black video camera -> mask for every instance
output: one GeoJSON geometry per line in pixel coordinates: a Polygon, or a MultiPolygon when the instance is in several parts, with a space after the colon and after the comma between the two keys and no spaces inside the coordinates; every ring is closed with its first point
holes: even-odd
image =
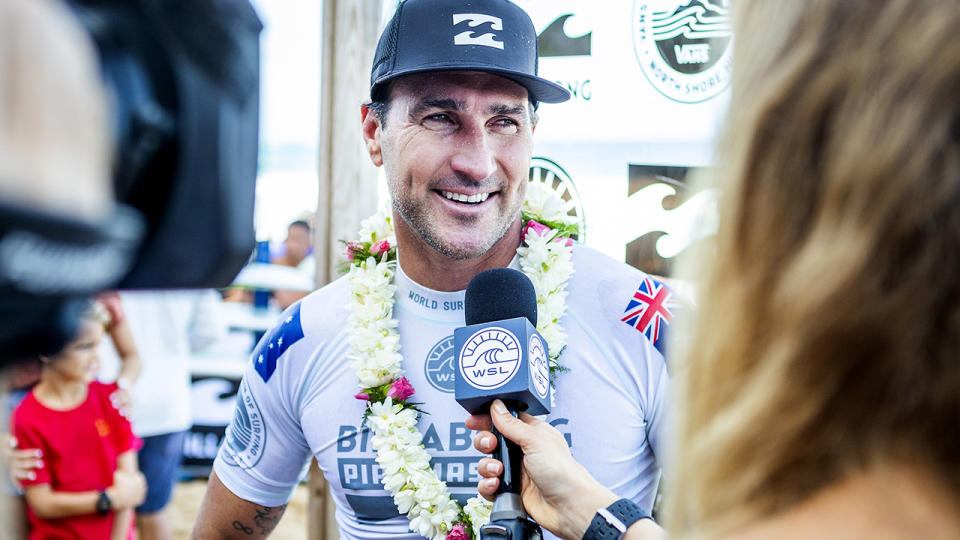
{"type": "Polygon", "coordinates": [[[255,243],[252,218],[257,164],[259,88],[259,36],[262,26],[248,0],[67,0],[67,4],[95,44],[105,85],[111,93],[113,130],[115,136],[113,182],[117,211],[101,223],[89,223],[0,202],[0,364],[58,351],[76,333],[78,316],[90,295],[106,289],[142,289],[220,287],[228,285],[247,260],[255,243]]]}

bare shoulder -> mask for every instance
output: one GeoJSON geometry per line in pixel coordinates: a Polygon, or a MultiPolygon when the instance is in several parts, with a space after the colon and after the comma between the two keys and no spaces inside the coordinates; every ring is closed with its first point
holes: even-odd
{"type": "Polygon", "coordinates": [[[272,507],[266,507],[240,498],[233,493],[220,481],[215,472],[211,471],[211,475],[198,517],[190,537],[196,540],[205,540],[251,538],[260,538],[268,536],[279,522],[286,508],[286,504],[272,507]]]}

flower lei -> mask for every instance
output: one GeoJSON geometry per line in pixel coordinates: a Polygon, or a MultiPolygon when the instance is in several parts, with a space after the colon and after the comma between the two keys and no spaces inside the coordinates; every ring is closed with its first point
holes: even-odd
{"type": "MultiPolygon", "coordinates": [[[[345,243],[351,296],[349,306],[351,366],[356,372],[362,391],[354,397],[368,402],[363,418],[373,429],[372,447],[377,451],[376,461],[383,470],[382,484],[391,493],[400,512],[405,513],[410,521],[410,530],[430,539],[465,540],[479,537],[479,528],[489,521],[492,505],[481,496],[472,497],[462,509],[430,466],[430,457],[421,443],[422,435],[415,427],[421,411],[416,403],[408,400],[416,391],[403,375],[397,320],[393,316],[396,287],[393,283],[396,264],[396,239],[390,212],[381,211],[362,222],[358,241],[345,243]]],[[[538,330],[548,343],[551,379],[566,369],[557,361],[566,345],[566,334],[559,322],[566,309],[566,284],[573,272],[571,235],[578,234],[577,226],[567,221],[568,204],[551,190],[537,183],[530,183],[522,211],[524,225],[522,245],[518,248],[521,270],[533,281],[538,303],[538,330]]]]}

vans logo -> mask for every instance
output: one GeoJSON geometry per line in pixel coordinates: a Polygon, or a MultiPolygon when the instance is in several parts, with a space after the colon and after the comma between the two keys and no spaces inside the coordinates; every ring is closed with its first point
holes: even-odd
{"type": "Polygon", "coordinates": [[[683,45],[674,45],[674,51],[677,63],[682,64],[707,64],[710,60],[710,45],[706,44],[685,44],[683,45]]]}
{"type": "Polygon", "coordinates": [[[732,74],[732,45],[733,35],[730,23],[730,0],[634,0],[633,28],[634,48],[640,68],[652,86],[667,98],[682,103],[698,103],[714,98],[728,87],[732,74]]]}
{"type": "Polygon", "coordinates": [[[499,35],[493,31],[503,31],[502,19],[484,14],[470,13],[463,13],[461,14],[453,14],[453,22],[454,28],[462,27],[464,22],[466,26],[474,30],[466,30],[459,33],[454,36],[454,45],[476,45],[490,47],[500,49],[504,49],[504,42],[495,39],[499,35]],[[489,31],[485,27],[483,32],[477,28],[484,25],[488,25],[489,31]]]}

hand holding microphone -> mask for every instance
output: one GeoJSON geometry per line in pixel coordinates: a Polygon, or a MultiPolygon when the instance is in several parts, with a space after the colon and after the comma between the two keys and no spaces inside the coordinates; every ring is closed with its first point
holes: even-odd
{"type": "MultiPolygon", "coordinates": [[[[525,410],[535,414],[546,414],[550,409],[549,359],[546,342],[536,330],[537,306],[533,285],[523,273],[505,267],[478,273],[467,286],[464,309],[467,326],[456,329],[454,333],[456,372],[455,394],[457,402],[472,414],[486,413],[493,399],[506,400],[512,415],[525,410]]],[[[489,523],[481,529],[481,538],[511,540],[538,539],[542,537],[539,527],[529,517],[523,507],[520,496],[522,454],[518,445],[501,438],[497,456],[503,471],[489,523]]]]}
{"type": "Polygon", "coordinates": [[[652,520],[632,518],[621,522],[619,533],[609,520],[600,527],[596,521],[602,513],[625,503],[636,507],[631,501],[618,500],[618,496],[595,480],[571,455],[565,439],[558,430],[530,415],[550,413],[549,357],[546,343],[535,328],[537,318],[535,290],[529,279],[520,272],[503,267],[478,273],[468,285],[465,300],[466,327],[456,329],[454,336],[457,380],[455,387],[456,400],[473,415],[467,421],[467,427],[481,431],[473,442],[477,450],[494,456],[480,460],[479,471],[484,478],[477,487],[480,494],[494,501],[490,522],[481,529],[481,539],[521,540],[542,538],[539,525],[564,538],[618,538],[627,526],[623,539],[662,538],[662,531],[652,520]]]}
{"type": "MultiPolygon", "coordinates": [[[[474,440],[474,446],[481,452],[492,453],[499,443],[490,428],[495,427],[506,438],[518,444],[523,454],[522,464],[521,499],[528,513],[542,527],[563,538],[581,539],[597,508],[604,508],[619,498],[615,494],[594,480],[586,470],[573,459],[563,435],[551,425],[525,413],[516,418],[497,400],[491,406],[490,415],[474,415],[468,418],[466,424],[468,428],[480,431],[474,440]]],[[[495,458],[483,458],[479,464],[479,471],[483,478],[478,485],[479,493],[490,500],[501,484],[497,476],[503,465],[495,458]]]]}

